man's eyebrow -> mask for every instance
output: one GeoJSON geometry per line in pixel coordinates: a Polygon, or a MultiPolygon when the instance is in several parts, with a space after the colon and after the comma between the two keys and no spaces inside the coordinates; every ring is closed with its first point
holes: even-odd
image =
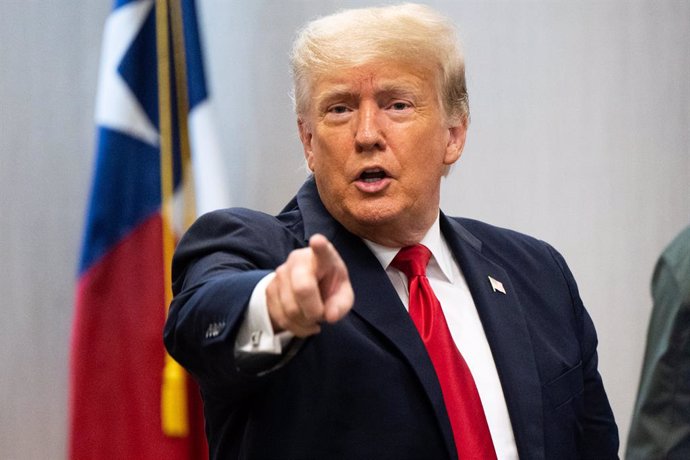
{"type": "MultiPolygon", "coordinates": [[[[322,108],[324,104],[330,103],[334,101],[351,100],[356,99],[360,96],[357,91],[353,90],[349,85],[333,85],[322,91],[315,97],[316,103],[316,107],[322,108]]],[[[390,82],[382,82],[376,86],[375,91],[377,95],[390,96],[413,96],[419,92],[418,87],[412,83],[406,82],[392,81],[390,82]]]]}
{"type": "Polygon", "coordinates": [[[337,85],[339,86],[333,86],[319,93],[316,97],[317,106],[336,100],[347,99],[351,99],[356,97],[355,92],[350,88],[346,86],[337,85]]]}

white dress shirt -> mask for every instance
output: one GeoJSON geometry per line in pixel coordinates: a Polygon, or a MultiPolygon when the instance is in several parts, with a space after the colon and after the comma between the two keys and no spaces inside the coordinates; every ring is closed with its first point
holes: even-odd
{"type": "MultiPolygon", "coordinates": [[[[518,458],[516,446],[504,396],[491,351],[475,305],[464,277],[447,244],[441,235],[438,217],[421,242],[433,253],[426,271],[429,282],[442,307],[452,338],[465,360],[474,378],[483,406],[498,459],[512,460],[518,458]]],[[[252,295],[245,319],[239,330],[236,343],[236,353],[281,353],[283,347],[293,336],[288,332],[274,334],[268,314],[265,297],[265,288],[274,275],[270,274],[258,283],[252,295]]],[[[384,268],[404,306],[408,309],[409,295],[406,275],[389,264],[401,248],[389,248],[364,240],[384,268]]]]}

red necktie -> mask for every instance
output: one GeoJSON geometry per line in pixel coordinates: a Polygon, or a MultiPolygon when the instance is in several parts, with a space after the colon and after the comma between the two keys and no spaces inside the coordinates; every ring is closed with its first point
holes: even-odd
{"type": "Polygon", "coordinates": [[[409,313],[426,347],[438,377],[453,432],[459,459],[497,459],[481,401],[472,375],[464,359],[458,350],[452,338],[439,302],[432,289],[426,276],[426,268],[431,256],[429,249],[419,244],[401,249],[392,262],[392,266],[402,271],[407,276],[409,284],[409,313]]]}

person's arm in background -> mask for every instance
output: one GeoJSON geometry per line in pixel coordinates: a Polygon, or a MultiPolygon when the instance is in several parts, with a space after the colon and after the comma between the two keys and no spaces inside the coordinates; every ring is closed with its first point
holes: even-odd
{"type": "Polygon", "coordinates": [[[657,263],[652,282],[653,308],[648,330],[644,362],[626,450],[626,458],[630,460],[662,459],[690,459],[690,226],[678,236],[664,252],[657,263]]]}

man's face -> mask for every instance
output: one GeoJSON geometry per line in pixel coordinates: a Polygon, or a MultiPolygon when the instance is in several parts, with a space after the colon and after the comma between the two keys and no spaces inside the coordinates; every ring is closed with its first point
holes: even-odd
{"type": "Polygon", "coordinates": [[[466,127],[463,122],[451,127],[444,118],[434,74],[417,66],[395,62],[374,62],[355,68],[337,71],[319,78],[311,89],[312,97],[308,112],[299,119],[298,124],[308,166],[313,172],[321,198],[329,212],[349,230],[357,235],[388,246],[401,246],[418,242],[435,220],[439,209],[440,181],[447,168],[459,158],[465,141],[466,127]]]}

